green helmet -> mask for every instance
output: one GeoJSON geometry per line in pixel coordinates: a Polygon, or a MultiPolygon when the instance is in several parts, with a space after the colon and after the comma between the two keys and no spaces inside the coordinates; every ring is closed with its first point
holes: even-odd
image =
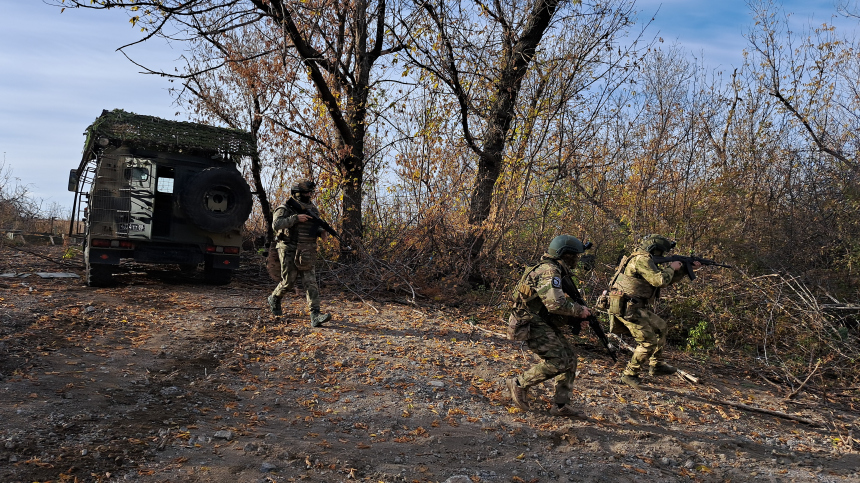
{"type": "Polygon", "coordinates": [[[654,250],[659,250],[665,253],[676,247],[676,242],[657,234],[651,234],[644,237],[640,243],[640,248],[650,253],[654,250]]]}
{"type": "Polygon", "coordinates": [[[302,181],[292,186],[291,191],[292,194],[301,193],[307,193],[312,192],[316,189],[316,185],[313,181],[307,180],[306,181],[302,181]]]}
{"type": "Polygon", "coordinates": [[[578,238],[567,235],[559,235],[552,240],[547,251],[548,255],[553,258],[557,259],[567,254],[582,254],[587,248],[578,238]]]}

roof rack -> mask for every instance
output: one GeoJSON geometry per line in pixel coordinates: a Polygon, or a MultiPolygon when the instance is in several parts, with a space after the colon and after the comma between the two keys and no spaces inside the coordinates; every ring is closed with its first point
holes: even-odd
{"type": "Polygon", "coordinates": [[[96,156],[98,150],[110,146],[118,147],[124,145],[156,151],[197,155],[218,155],[235,161],[244,156],[251,156],[256,150],[255,138],[244,130],[216,127],[197,123],[167,120],[152,116],[135,114],[118,109],[110,111],[106,110],[88,127],[85,133],[87,137],[85,144],[79,171],[96,156]]]}

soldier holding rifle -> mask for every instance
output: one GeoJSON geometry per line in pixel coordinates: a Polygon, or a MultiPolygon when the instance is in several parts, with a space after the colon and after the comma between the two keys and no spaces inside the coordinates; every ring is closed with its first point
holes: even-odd
{"type": "Polygon", "coordinates": [[[635,389],[640,389],[640,373],[647,363],[650,376],[673,374],[678,370],[663,361],[663,351],[667,335],[667,323],[652,311],[653,305],[659,296],[660,289],[676,283],[703,264],[698,260],[682,261],[661,258],[676,246],[676,242],[659,235],[654,234],[644,237],[637,249],[622,259],[610,283],[609,304],[610,316],[620,319],[638,344],[621,378],[622,382],[635,389]],[[656,264],[668,262],[668,266],[661,268],[656,264]],[[682,270],[686,264],[688,269],[682,270]]]}
{"type": "Polygon", "coordinates": [[[513,294],[512,313],[509,320],[508,335],[510,339],[524,341],[530,350],[543,360],[520,376],[508,379],[507,384],[513,403],[521,409],[527,411],[531,409],[528,399],[528,388],[555,377],[555,392],[549,413],[557,416],[584,417],[571,404],[571,392],[576,373],[577,361],[576,353],[561,331],[568,317],[584,320],[591,315],[591,311],[563,292],[563,280],[571,278],[571,267],[575,267],[579,256],[586,248],[576,236],[560,235],[552,240],[547,251],[542,257],[539,264],[527,269],[519,281],[513,294]]]}
{"type": "Polygon", "coordinates": [[[286,204],[278,207],[273,214],[273,227],[278,240],[277,249],[280,260],[282,279],[267,300],[273,315],[278,316],[282,315],[281,301],[284,294],[292,290],[297,279],[301,277],[302,284],[305,289],[310,316],[311,325],[316,328],[331,319],[331,314],[320,314],[320,295],[315,274],[315,266],[317,258],[317,239],[327,231],[334,231],[320,220],[318,210],[311,200],[316,186],[313,181],[301,181],[291,188],[291,197],[286,204]]]}

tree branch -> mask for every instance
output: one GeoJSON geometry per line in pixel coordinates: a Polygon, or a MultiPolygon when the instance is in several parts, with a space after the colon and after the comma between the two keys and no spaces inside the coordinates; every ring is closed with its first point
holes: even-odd
{"type": "Polygon", "coordinates": [[[817,146],[824,152],[836,158],[850,166],[854,166],[854,163],[838,152],[825,145],[809,123],[782,94],[776,87],[769,93],[780,101],[780,102],[797,120],[801,122],[805,129],[810,135],[817,146]]]}

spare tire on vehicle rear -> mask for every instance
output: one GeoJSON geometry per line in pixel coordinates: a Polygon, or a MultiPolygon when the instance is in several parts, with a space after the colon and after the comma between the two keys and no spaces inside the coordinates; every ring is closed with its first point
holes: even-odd
{"type": "Polygon", "coordinates": [[[222,167],[211,167],[200,172],[192,178],[180,194],[179,199],[180,207],[189,220],[201,229],[212,232],[221,232],[240,227],[248,218],[252,209],[252,200],[251,191],[246,181],[238,171],[222,167]]]}

